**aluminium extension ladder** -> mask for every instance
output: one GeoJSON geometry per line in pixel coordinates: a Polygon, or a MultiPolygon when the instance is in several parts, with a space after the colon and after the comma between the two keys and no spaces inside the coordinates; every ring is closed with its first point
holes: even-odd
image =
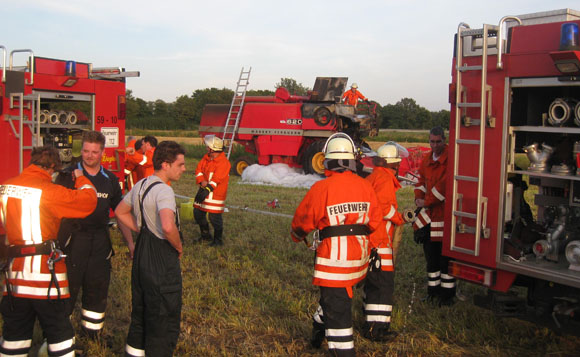
{"type": "Polygon", "coordinates": [[[239,121],[241,117],[243,106],[245,99],[247,88],[249,84],[249,79],[251,71],[251,66],[247,72],[242,67],[235,91],[232,100],[226,120],[222,137],[224,144],[227,148],[227,152],[226,155],[229,160],[233,145],[234,139],[238,129],[239,121]]]}
{"type": "MultiPolygon", "coordinates": [[[[491,116],[492,100],[492,88],[487,82],[488,58],[488,48],[497,48],[497,63],[496,68],[500,70],[504,67],[501,58],[503,52],[501,31],[503,24],[508,20],[514,20],[521,24],[518,18],[507,16],[501,19],[498,26],[485,24],[482,29],[470,29],[469,24],[459,23],[456,39],[456,98],[455,125],[452,202],[453,206],[451,222],[451,250],[479,257],[481,235],[488,239],[491,231],[487,226],[487,197],[483,197],[483,173],[486,127],[495,127],[495,119],[491,116]],[[467,176],[459,174],[459,158],[460,148],[464,145],[474,145],[479,147],[477,176],[467,176]],[[467,212],[463,210],[462,203],[464,194],[458,191],[459,181],[477,182],[476,212],[467,212]],[[471,89],[462,84],[462,72],[475,71],[480,73],[481,82],[479,88],[481,95],[479,102],[467,102],[467,91],[471,89]],[[464,49],[464,40],[481,39],[481,65],[470,66],[463,63],[464,49]],[[456,241],[457,233],[466,233],[475,235],[474,250],[457,246],[456,241]],[[479,139],[464,139],[461,134],[462,122],[464,127],[480,125],[479,139]],[[479,108],[479,119],[472,119],[467,116],[467,108],[479,108]],[[462,218],[472,219],[476,221],[475,226],[470,227],[462,223],[462,218]],[[495,43],[490,40],[495,38],[495,43]]],[[[471,90],[478,89],[472,86],[471,90]]]]}

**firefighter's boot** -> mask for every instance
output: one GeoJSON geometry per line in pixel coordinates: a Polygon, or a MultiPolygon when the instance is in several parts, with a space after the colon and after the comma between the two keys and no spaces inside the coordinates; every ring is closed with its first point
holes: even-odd
{"type": "Polygon", "coordinates": [[[207,241],[211,241],[212,239],[211,233],[210,232],[209,225],[205,224],[207,225],[200,225],[200,230],[201,234],[199,239],[198,242],[207,241]]]}
{"type": "Polygon", "coordinates": [[[310,342],[311,346],[314,348],[320,348],[325,337],[325,330],[324,325],[316,322],[313,322],[312,336],[310,342]]]}
{"type": "Polygon", "coordinates": [[[214,237],[212,243],[210,243],[210,246],[222,246],[223,244],[222,236],[223,234],[223,230],[221,229],[214,231],[214,237]]]}

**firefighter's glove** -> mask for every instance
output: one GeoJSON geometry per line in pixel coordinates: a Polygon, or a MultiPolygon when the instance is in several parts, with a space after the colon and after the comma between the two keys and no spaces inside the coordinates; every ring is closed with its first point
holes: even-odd
{"type": "Polygon", "coordinates": [[[414,239],[415,243],[420,244],[422,244],[430,240],[430,224],[414,231],[414,239]]]}
{"type": "Polygon", "coordinates": [[[211,190],[210,188],[206,186],[207,187],[200,187],[194,199],[194,202],[198,204],[200,204],[208,197],[211,190]]]}

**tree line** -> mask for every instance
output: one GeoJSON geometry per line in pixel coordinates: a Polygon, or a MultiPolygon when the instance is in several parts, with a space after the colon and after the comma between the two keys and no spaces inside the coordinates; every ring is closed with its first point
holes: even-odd
{"type": "MultiPolygon", "coordinates": [[[[233,90],[226,88],[206,88],[196,90],[190,95],[180,95],[174,102],[169,103],[162,100],[148,101],[135,97],[131,90],[127,90],[126,100],[127,128],[167,130],[194,130],[199,125],[204,106],[208,104],[230,104],[234,94],[233,90]]],[[[446,110],[432,112],[417,104],[415,100],[410,98],[403,98],[396,103],[383,106],[376,102],[377,106],[378,119],[380,128],[403,129],[428,129],[434,126],[438,125],[448,129],[450,112],[446,110]]],[[[305,95],[311,89],[291,78],[282,78],[280,82],[276,83],[275,88],[284,87],[291,93],[297,95],[305,95]]],[[[274,96],[274,90],[248,90],[245,96],[274,96]]]]}

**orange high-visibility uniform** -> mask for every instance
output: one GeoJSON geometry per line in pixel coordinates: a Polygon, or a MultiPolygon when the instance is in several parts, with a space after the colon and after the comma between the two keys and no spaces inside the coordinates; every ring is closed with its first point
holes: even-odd
{"type": "MultiPolygon", "coordinates": [[[[0,186],[0,214],[7,238],[10,245],[29,245],[38,244],[48,240],[56,240],[62,218],[83,218],[92,213],[97,204],[96,190],[89,179],[83,176],[76,178],[75,183],[76,191],[52,183],[50,173],[35,165],[30,165],[17,177],[10,179],[0,186]]],[[[54,283],[50,287],[51,275],[47,264],[48,254],[13,258],[9,266],[8,275],[8,282],[11,286],[11,293],[14,297],[37,299],[58,299],[58,292],[54,283]]],[[[69,291],[65,261],[63,259],[54,263],[54,269],[60,290],[60,298],[69,298],[69,291]]],[[[4,295],[8,294],[4,283],[4,295]]]]}
{"type": "MultiPolygon", "coordinates": [[[[296,210],[292,224],[291,236],[294,241],[298,242],[304,239],[307,233],[316,229],[321,230],[325,227],[356,224],[368,226],[371,232],[377,228],[382,218],[375,191],[369,182],[349,171],[342,172],[326,171],[327,178],[314,184],[308,192],[296,210]]],[[[361,281],[366,275],[368,265],[369,249],[368,236],[364,235],[354,236],[336,236],[323,239],[317,247],[313,281],[313,285],[328,287],[342,287],[349,288],[361,281]]]]}
{"type": "Polygon", "coordinates": [[[198,164],[195,172],[196,178],[196,183],[199,185],[202,181],[207,181],[212,190],[206,199],[201,204],[195,203],[194,206],[203,211],[213,213],[223,213],[226,199],[229,181],[229,173],[231,169],[231,165],[224,152],[221,152],[216,158],[212,159],[210,158],[209,154],[205,155],[198,164]]]}
{"type": "Polygon", "coordinates": [[[152,176],[154,172],[153,161],[153,157],[155,149],[154,147],[153,149],[148,151],[144,154],[136,151],[133,155],[127,155],[128,160],[135,166],[134,172],[136,172],[136,176],[134,178],[134,183],[135,183],[146,177],[152,176]]]}
{"type": "Polygon", "coordinates": [[[356,106],[358,103],[358,99],[365,100],[367,99],[362,93],[357,90],[356,89],[353,93],[352,89],[347,91],[343,94],[342,99],[344,100],[345,104],[350,105],[356,106]]]}
{"type": "Polygon", "coordinates": [[[401,186],[395,175],[393,170],[383,167],[375,167],[372,173],[366,178],[372,185],[377,195],[383,218],[378,228],[371,234],[370,239],[371,248],[376,248],[381,258],[381,270],[386,271],[393,271],[392,244],[395,225],[400,225],[404,223],[401,213],[397,211],[398,206],[397,201],[396,192],[401,186]]]}
{"type": "MultiPolygon", "coordinates": [[[[127,188],[126,186],[127,191],[131,190],[135,183],[139,181],[140,179],[138,175],[137,168],[139,165],[139,161],[136,161],[139,157],[134,154],[131,155],[127,154],[125,156],[125,166],[124,173],[127,179],[127,188]]],[[[127,147],[132,147],[134,150],[135,146],[136,140],[134,139],[128,142],[127,147]]],[[[140,159],[143,160],[143,158],[140,159]]]]}
{"type": "Polygon", "coordinates": [[[429,151],[423,158],[419,171],[420,176],[414,190],[415,199],[424,199],[425,203],[424,207],[427,209],[420,213],[414,223],[414,228],[417,229],[430,222],[431,226],[430,235],[432,241],[442,241],[444,224],[445,186],[446,171],[447,167],[448,145],[446,145],[440,157],[435,162],[433,159],[433,152],[429,151]]]}

